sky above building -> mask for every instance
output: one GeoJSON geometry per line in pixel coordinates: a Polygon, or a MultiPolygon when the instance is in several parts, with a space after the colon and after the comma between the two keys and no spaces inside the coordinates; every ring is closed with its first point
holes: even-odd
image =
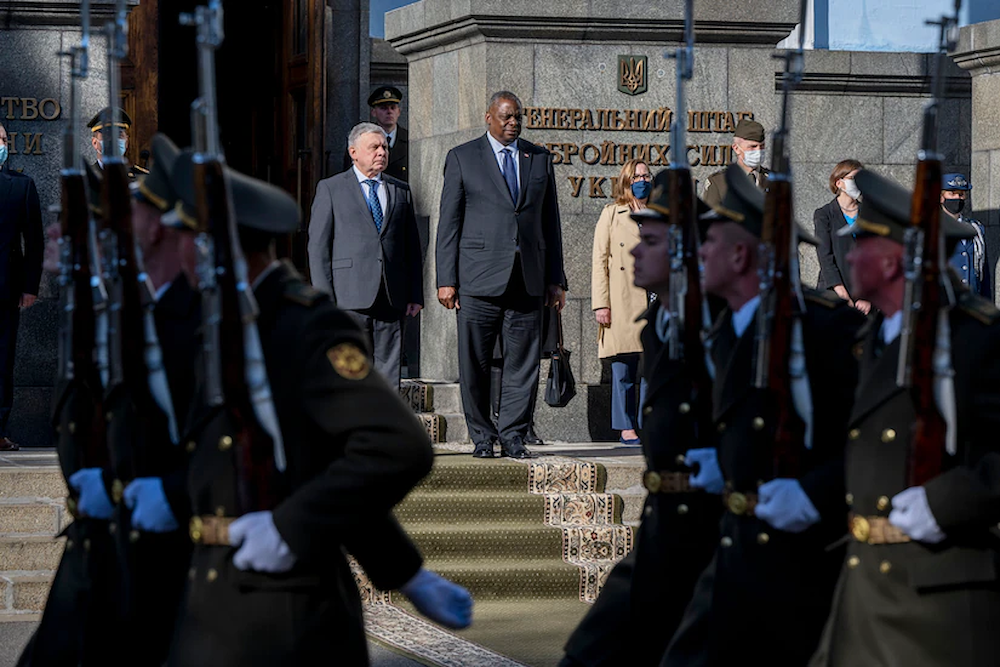
{"type": "Polygon", "coordinates": [[[389,11],[405,5],[411,4],[418,0],[370,0],[370,35],[373,37],[384,38],[384,14],[389,11]]]}

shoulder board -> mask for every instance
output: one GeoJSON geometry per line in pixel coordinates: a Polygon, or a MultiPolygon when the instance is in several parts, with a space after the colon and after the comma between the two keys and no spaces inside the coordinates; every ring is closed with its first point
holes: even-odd
{"type": "Polygon", "coordinates": [[[992,324],[1000,318],[1000,311],[992,302],[969,291],[962,291],[958,296],[958,301],[957,308],[984,324],[992,324]]]}
{"type": "Polygon", "coordinates": [[[803,295],[806,301],[817,305],[832,309],[847,303],[830,290],[823,290],[805,289],[803,295]]]}
{"type": "Polygon", "coordinates": [[[137,165],[132,165],[132,169],[136,172],[140,174],[150,174],[149,170],[137,165]]]}
{"type": "Polygon", "coordinates": [[[308,307],[313,307],[321,301],[324,293],[314,288],[301,280],[293,280],[285,282],[283,295],[286,299],[295,303],[308,307]]]}

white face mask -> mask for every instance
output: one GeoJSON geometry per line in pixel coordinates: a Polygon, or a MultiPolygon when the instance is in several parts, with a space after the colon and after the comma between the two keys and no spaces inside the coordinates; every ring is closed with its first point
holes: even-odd
{"type": "Polygon", "coordinates": [[[759,149],[752,150],[745,150],[743,153],[743,163],[748,167],[754,169],[761,165],[763,154],[763,150],[759,149]]]}
{"type": "Polygon", "coordinates": [[[861,192],[856,185],[854,179],[845,178],[843,181],[843,192],[856,201],[861,196],[861,192]]]}

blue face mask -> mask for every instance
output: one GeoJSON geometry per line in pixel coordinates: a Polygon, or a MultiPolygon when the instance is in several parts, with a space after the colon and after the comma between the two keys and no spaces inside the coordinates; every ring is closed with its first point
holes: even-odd
{"type": "Polygon", "coordinates": [[[120,156],[124,157],[126,151],[127,143],[127,139],[118,138],[118,148],[120,156]]]}
{"type": "Polygon", "coordinates": [[[650,181],[638,181],[631,184],[631,189],[634,196],[638,199],[644,199],[649,196],[652,186],[650,181]]]}
{"type": "Polygon", "coordinates": [[[8,149],[6,145],[2,145],[4,146],[0,146],[0,167],[4,164],[8,156],[8,149]]]}

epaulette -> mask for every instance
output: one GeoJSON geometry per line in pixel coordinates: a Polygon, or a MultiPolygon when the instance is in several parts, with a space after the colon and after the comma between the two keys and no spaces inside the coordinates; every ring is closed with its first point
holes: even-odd
{"type": "Polygon", "coordinates": [[[846,302],[833,292],[829,290],[823,290],[805,289],[803,295],[806,301],[812,303],[831,309],[844,305],[846,302]]]}
{"type": "Polygon", "coordinates": [[[149,170],[137,165],[132,165],[132,170],[138,174],[147,175],[150,173],[149,170]]]}
{"type": "Polygon", "coordinates": [[[308,307],[314,307],[322,298],[324,293],[314,288],[301,280],[290,280],[285,283],[284,287],[283,296],[290,301],[308,307]]]}
{"type": "Polygon", "coordinates": [[[989,325],[1000,319],[1000,311],[992,302],[969,291],[960,291],[958,295],[958,303],[956,307],[965,312],[972,317],[984,324],[989,325]]]}

